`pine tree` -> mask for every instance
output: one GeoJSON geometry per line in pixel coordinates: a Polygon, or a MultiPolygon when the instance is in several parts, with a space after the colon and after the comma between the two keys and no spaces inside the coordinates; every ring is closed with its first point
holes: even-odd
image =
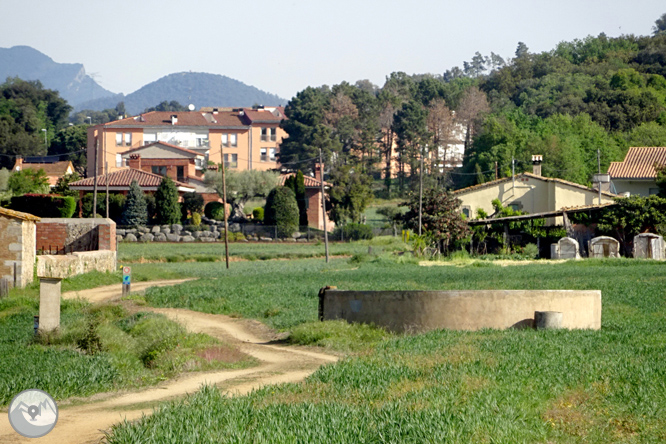
{"type": "Polygon", "coordinates": [[[173,181],[169,178],[164,176],[155,194],[157,223],[160,224],[174,224],[180,222],[181,216],[181,210],[178,201],[179,198],[177,189],[173,181]]]}
{"type": "Polygon", "coordinates": [[[140,188],[136,180],[134,180],[130,185],[129,191],[123,207],[123,211],[121,221],[121,225],[130,226],[145,226],[147,222],[147,216],[148,216],[146,200],[143,192],[140,188]]]}

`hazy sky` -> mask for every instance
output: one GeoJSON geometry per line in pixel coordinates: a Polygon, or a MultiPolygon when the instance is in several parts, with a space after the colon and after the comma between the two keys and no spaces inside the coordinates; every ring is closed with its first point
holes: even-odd
{"type": "Polygon", "coordinates": [[[0,0],[0,47],[30,45],[60,63],[83,63],[87,71],[106,89],[127,94],[170,73],[188,71],[222,74],[288,99],[305,87],[368,79],[380,86],[390,72],[423,73],[441,73],[470,59],[477,50],[485,55],[495,52],[506,58],[513,56],[518,42],[523,40],[532,52],[549,51],[558,43],[605,32],[609,37],[624,34],[649,35],[656,19],[666,12],[665,0],[539,0],[395,1],[391,0],[285,1],[122,0],[106,1],[0,0]]]}

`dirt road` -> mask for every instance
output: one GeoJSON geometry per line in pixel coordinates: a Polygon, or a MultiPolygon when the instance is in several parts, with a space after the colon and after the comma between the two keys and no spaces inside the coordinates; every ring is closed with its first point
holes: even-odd
{"type": "MultiPolygon", "coordinates": [[[[59,407],[58,423],[52,432],[40,439],[23,438],[11,429],[5,409],[0,415],[0,443],[46,442],[55,444],[84,443],[98,443],[103,436],[102,431],[124,419],[131,420],[139,418],[144,414],[150,414],[157,403],[182,396],[194,392],[204,383],[216,384],[225,393],[232,395],[244,394],[264,385],[302,380],[324,364],[335,362],[338,358],[334,356],[300,348],[275,345],[268,343],[275,338],[273,333],[264,325],[256,321],[202,313],[181,309],[164,309],[141,307],[141,310],[150,310],[164,315],[184,325],[189,331],[207,334],[234,345],[241,351],[255,358],[260,364],[249,369],[189,373],[159,385],[134,392],[99,394],[85,400],[82,404],[72,405],[63,402],[59,407]]],[[[63,298],[81,297],[96,302],[102,302],[118,299],[121,293],[121,285],[115,285],[96,289],[66,293],[63,298]]],[[[156,285],[173,285],[183,281],[157,281],[159,282],[133,284],[132,292],[156,285]]]]}

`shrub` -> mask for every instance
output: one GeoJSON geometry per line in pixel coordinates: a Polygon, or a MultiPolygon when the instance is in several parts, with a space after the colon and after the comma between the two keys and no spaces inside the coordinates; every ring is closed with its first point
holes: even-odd
{"type": "Polygon", "coordinates": [[[253,219],[260,222],[264,220],[264,208],[262,207],[257,207],[252,211],[253,219]]]}
{"type": "Polygon", "coordinates": [[[130,187],[123,209],[121,221],[121,225],[132,226],[145,226],[147,223],[148,215],[146,199],[136,180],[134,180],[130,185],[130,187]]]}
{"type": "Polygon", "coordinates": [[[205,216],[210,219],[219,220],[224,220],[224,206],[222,203],[213,201],[215,202],[209,202],[205,207],[204,212],[205,216]]]}
{"type": "Polygon", "coordinates": [[[372,239],[373,236],[372,229],[369,225],[354,223],[350,223],[343,226],[336,228],[333,234],[336,239],[351,240],[365,240],[372,239]]]}
{"type": "Polygon", "coordinates": [[[46,195],[40,194],[25,194],[22,196],[11,197],[10,208],[14,210],[32,214],[41,217],[68,218],[73,216],[76,208],[76,201],[73,197],[69,196],[46,195]]]}
{"type": "Polygon", "coordinates": [[[196,213],[202,213],[204,209],[204,200],[202,195],[193,191],[192,193],[184,193],[182,205],[184,214],[194,215],[196,213]]]}
{"type": "Polygon", "coordinates": [[[178,201],[179,198],[177,189],[174,182],[169,178],[164,176],[155,194],[156,216],[156,222],[159,224],[172,224],[179,223],[181,219],[181,210],[178,201]]]}
{"type": "Polygon", "coordinates": [[[191,223],[192,225],[197,227],[201,225],[201,214],[197,212],[193,213],[192,212],[191,223]]]}
{"type": "Polygon", "coordinates": [[[267,197],[264,213],[264,223],[267,225],[273,225],[277,226],[277,233],[278,237],[290,237],[294,232],[298,231],[299,223],[299,212],[294,192],[289,188],[281,186],[273,189],[267,197]]]}

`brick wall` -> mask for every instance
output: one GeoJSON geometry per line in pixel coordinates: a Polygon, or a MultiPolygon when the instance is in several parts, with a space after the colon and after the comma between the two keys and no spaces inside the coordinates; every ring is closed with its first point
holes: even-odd
{"type": "Polygon", "coordinates": [[[36,251],[55,254],[69,253],[75,251],[105,250],[116,251],[116,225],[111,219],[69,219],[43,218],[36,226],[36,251]]]}

